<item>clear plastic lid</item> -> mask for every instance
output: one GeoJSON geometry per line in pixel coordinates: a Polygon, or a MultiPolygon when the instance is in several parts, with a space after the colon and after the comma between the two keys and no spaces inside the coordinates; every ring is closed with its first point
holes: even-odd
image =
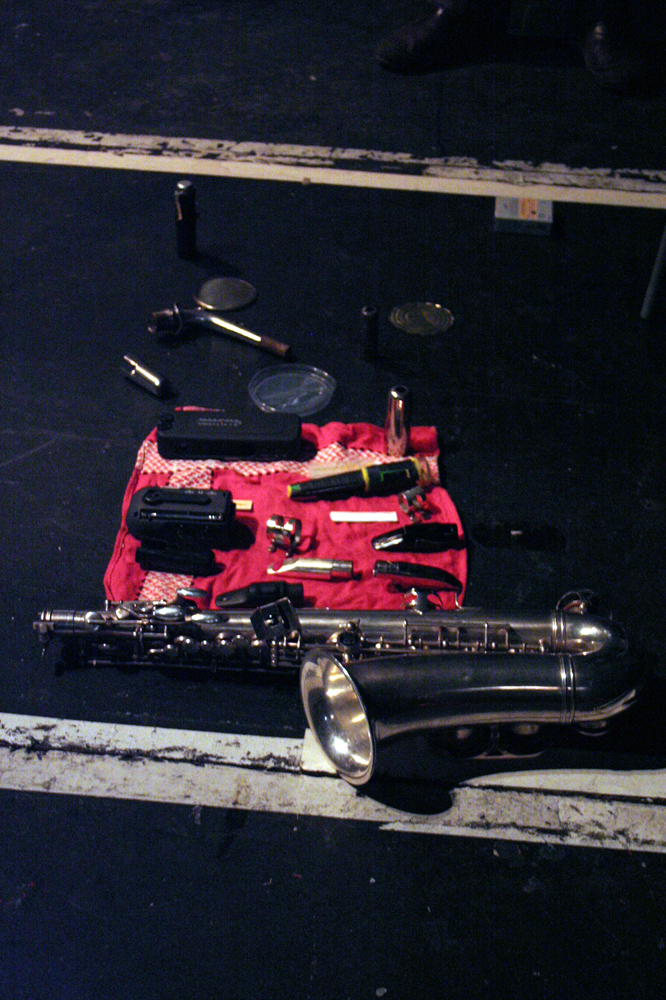
{"type": "Polygon", "coordinates": [[[268,367],[258,371],[249,383],[248,390],[253,402],[262,410],[266,412],[292,413],[302,417],[310,415],[324,408],[330,401],[336,387],[336,381],[332,376],[322,370],[307,365],[297,364],[285,364],[268,367]]]}

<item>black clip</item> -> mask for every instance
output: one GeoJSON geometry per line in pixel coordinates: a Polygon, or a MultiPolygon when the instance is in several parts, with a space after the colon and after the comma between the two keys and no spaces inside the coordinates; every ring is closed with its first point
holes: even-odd
{"type": "Polygon", "coordinates": [[[275,602],[258,608],[250,617],[250,621],[254,629],[257,639],[268,644],[279,642],[288,638],[296,633],[300,633],[300,622],[289,599],[283,598],[275,602]]]}

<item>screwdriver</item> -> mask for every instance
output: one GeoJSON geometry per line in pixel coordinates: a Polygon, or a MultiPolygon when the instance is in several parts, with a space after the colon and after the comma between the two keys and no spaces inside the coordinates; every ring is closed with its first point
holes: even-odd
{"type": "Polygon", "coordinates": [[[338,499],[353,496],[371,496],[397,494],[412,486],[419,485],[425,486],[432,484],[433,476],[424,457],[411,457],[400,461],[368,466],[352,471],[291,484],[288,488],[288,497],[294,500],[338,499]]]}

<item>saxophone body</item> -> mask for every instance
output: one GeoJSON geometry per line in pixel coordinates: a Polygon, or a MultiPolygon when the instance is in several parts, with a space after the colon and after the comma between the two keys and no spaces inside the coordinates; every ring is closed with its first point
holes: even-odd
{"type": "Polygon", "coordinates": [[[436,731],[452,754],[464,758],[533,756],[539,749],[541,734],[550,727],[569,727],[592,736],[601,732],[636,700],[644,680],[644,668],[631,654],[623,629],[603,615],[592,613],[586,593],[567,594],[552,612],[509,612],[478,609],[436,610],[423,599],[402,611],[293,608],[286,598],[256,610],[200,610],[196,601],[183,592],[171,603],[131,602],[109,603],[100,611],[45,610],[33,625],[43,646],[53,638],[62,639],[66,656],[76,666],[140,667],[299,674],[303,709],[316,740],[339,774],[354,785],[363,785],[373,776],[380,744],[411,733],[436,731]]]}

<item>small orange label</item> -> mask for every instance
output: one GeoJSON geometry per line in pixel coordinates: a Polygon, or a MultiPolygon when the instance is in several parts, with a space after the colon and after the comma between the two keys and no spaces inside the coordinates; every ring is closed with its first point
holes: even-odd
{"type": "Polygon", "coordinates": [[[519,204],[519,210],[518,217],[522,220],[533,220],[538,219],[538,209],[539,203],[537,199],[520,199],[519,204]]]}

